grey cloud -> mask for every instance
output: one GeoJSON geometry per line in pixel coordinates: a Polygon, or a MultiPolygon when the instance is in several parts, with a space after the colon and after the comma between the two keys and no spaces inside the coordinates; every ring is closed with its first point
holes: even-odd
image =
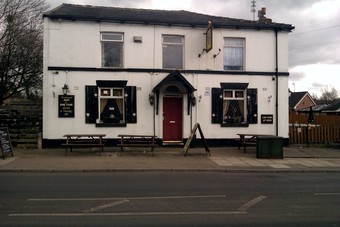
{"type": "Polygon", "coordinates": [[[315,83],[312,83],[313,88],[316,88],[317,89],[325,87],[327,85],[317,82],[313,82],[315,83]]]}
{"type": "Polygon", "coordinates": [[[293,82],[302,80],[307,76],[302,72],[293,72],[290,74],[290,78],[289,79],[293,82]]]}

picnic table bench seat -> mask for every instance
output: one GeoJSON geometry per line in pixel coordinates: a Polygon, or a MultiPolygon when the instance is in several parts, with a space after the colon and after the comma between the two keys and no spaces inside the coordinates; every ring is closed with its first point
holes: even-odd
{"type": "Polygon", "coordinates": [[[98,147],[100,148],[100,152],[103,152],[103,149],[105,145],[103,139],[106,135],[104,134],[67,134],[63,136],[66,137],[66,143],[60,144],[66,149],[65,152],[65,157],[67,154],[69,148],[72,153],[72,148],[80,148],[89,147],[93,148],[94,147],[98,147]]]}
{"type": "Polygon", "coordinates": [[[120,143],[117,144],[117,146],[121,148],[121,152],[123,152],[125,150],[122,148],[127,147],[150,147],[151,149],[152,154],[154,157],[154,147],[157,147],[158,145],[155,141],[156,136],[150,135],[135,135],[125,134],[121,134],[117,136],[120,137],[120,143]]]}
{"type": "Polygon", "coordinates": [[[236,134],[240,137],[239,139],[235,139],[238,143],[238,148],[239,150],[242,146],[244,149],[244,153],[246,153],[246,147],[255,146],[256,148],[257,141],[257,137],[262,136],[270,136],[272,135],[262,134],[256,134],[250,133],[242,134],[244,133],[242,133],[236,134]]]}

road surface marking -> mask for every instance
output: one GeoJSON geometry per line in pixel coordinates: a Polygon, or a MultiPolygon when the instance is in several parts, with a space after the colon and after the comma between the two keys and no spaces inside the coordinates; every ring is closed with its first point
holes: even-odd
{"type": "Polygon", "coordinates": [[[340,195],[340,193],[314,193],[315,196],[329,196],[336,195],[340,195]]]}
{"type": "Polygon", "coordinates": [[[89,213],[94,212],[105,209],[111,207],[119,205],[125,203],[129,202],[129,200],[122,200],[120,201],[119,201],[103,205],[95,207],[92,208],[84,211],[84,213],[89,213]]]}
{"type": "Polygon", "coordinates": [[[125,213],[24,213],[10,214],[7,216],[12,217],[69,217],[90,216],[152,216],[171,215],[225,215],[242,214],[246,214],[246,212],[240,211],[210,211],[206,212],[202,211],[202,212],[197,211],[189,212],[147,212],[125,213]]]}
{"type": "Polygon", "coordinates": [[[238,211],[242,212],[246,212],[247,210],[261,201],[266,198],[268,197],[265,196],[259,196],[249,201],[239,208],[238,207],[238,211]]]}
{"type": "Polygon", "coordinates": [[[32,202],[37,201],[99,201],[118,200],[144,200],[163,199],[176,199],[205,198],[224,198],[227,196],[225,195],[199,195],[197,196],[174,196],[154,197],[138,197],[116,198],[112,197],[114,198],[31,198],[26,201],[32,202]]]}

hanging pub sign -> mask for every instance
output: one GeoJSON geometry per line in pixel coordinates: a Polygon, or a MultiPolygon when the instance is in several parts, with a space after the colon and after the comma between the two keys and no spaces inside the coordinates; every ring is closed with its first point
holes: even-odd
{"type": "Polygon", "coordinates": [[[74,116],[74,95],[59,95],[58,100],[58,117],[61,118],[73,118],[74,116]]]}
{"type": "Polygon", "coordinates": [[[261,124],[273,124],[273,115],[271,114],[262,114],[261,117],[261,124]]]}
{"type": "Polygon", "coordinates": [[[213,41],[212,24],[210,20],[208,23],[208,25],[207,30],[205,34],[206,36],[206,49],[205,47],[206,52],[209,52],[213,47],[213,41]]]}
{"type": "Polygon", "coordinates": [[[5,159],[5,156],[9,155],[13,156],[13,152],[11,143],[8,128],[6,127],[2,127],[4,128],[0,128],[0,151],[1,149],[3,159],[5,159]]]}

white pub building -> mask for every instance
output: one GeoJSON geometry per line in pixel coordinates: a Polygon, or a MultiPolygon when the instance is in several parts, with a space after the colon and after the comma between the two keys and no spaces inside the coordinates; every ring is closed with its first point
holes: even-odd
{"type": "Polygon", "coordinates": [[[207,15],[185,11],[174,11],[105,7],[64,4],[44,14],[44,73],[43,96],[43,147],[59,146],[64,139],[63,135],[73,133],[105,133],[108,145],[115,145],[119,134],[139,134],[156,135],[158,144],[181,144],[187,140],[194,125],[199,123],[210,146],[225,146],[232,145],[238,133],[259,133],[279,136],[288,142],[288,34],[295,28],[289,24],[275,23],[263,16],[255,21],[207,15]]]}

